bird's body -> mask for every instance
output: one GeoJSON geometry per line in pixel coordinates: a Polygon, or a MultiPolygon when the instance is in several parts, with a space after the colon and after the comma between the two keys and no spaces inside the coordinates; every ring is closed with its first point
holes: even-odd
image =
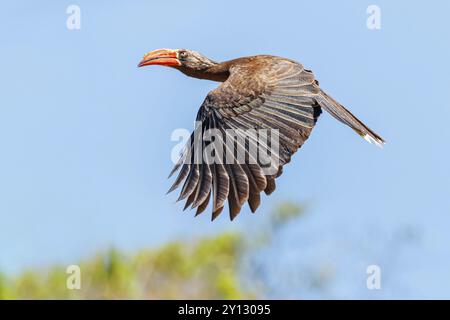
{"type": "MultiPolygon", "coordinates": [[[[253,213],[259,205],[261,192],[272,193],[275,188],[275,179],[281,174],[283,166],[290,161],[292,154],[296,152],[308,138],[322,110],[325,109],[337,119],[349,126],[368,141],[381,145],[385,141],[371,130],[341,105],[321,90],[311,71],[304,69],[300,63],[284,58],[267,55],[262,55],[240,58],[220,63],[211,60],[196,52],[182,49],[177,50],[159,49],[145,55],[139,66],[156,64],[170,66],[192,77],[222,82],[218,87],[209,92],[197,114],[197,121],[200,125],[201,136],[206,136],[207,131],[216,130],[224,139],[230,137],[230,131],[238,138],[242,136],[243,140],[238,140],[230,146],[225,144],[224,150],[233,155],[233,160],[238,160],[237,149],[242,146],[245,156],[239,161],[227,161],[222,157],[213,163],[197,160],[194,150],[196,139],[194,133],[184,153],[172,172],[180,171],[170,191],[183,184],[179,200],[186,199],[186,209],[189,205],[197,209],[197,214],[203,212],[207,206],[212,194],[213,202],[213,219],[219,215],[228,199],[230,218],[235,218],[247,201],[253,213]],[[259,140],[260,133],[254,134],[252,130],[259,131],[269,130],[277,133],[278,143],[271,142],[264,143],[259,140]],[[252,147],[264,148],[267,153],[272,153],[272,162],[268,165],[254,153],[252,147]],[[277,152],[273,152],[275,145],[277,152]]],[[[213,141],[200,141],[201,148],[206,150],[213,141]]]]}

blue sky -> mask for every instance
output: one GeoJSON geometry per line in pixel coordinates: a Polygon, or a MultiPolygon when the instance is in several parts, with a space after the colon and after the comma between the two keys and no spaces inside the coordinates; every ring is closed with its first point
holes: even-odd
{"type": "MultiPolygon", "coordinates": [[[[235,228],[249,228],[279,202],[287,199],[310,204],[307,221],[290,231],[293,238],[301,232],[317,231],[313,248],[318,245],[326,255],[336,249],[328,243],[358,241],[374,228],[382,236],[370,238],[371,246],[386,240],[382,232],[389,234],[406,225],[420,231],[423,240],[410,248],[406,258],[398,258],[398,274],[406,277],[407,291],[393,288],[390,296],[450,297],[450,202],[450,163],[448,122],[450,118],[450,47],[447,17],[450,7],[444,0],[412,5],[409,1],[356,1],[268,1],[250,2],[173,1],[169,3],[152,1],[117,2],[103,1],[54,1],[2,3],[1,20],[0,83],[0,270],[10,273],[55,262],[70,263],[111,245],[130,250],[156,245],[172,239],[183,239],[235,228]],[[212,224],[207,214],[193,219],[193,212],[181,213],[182,204],[175,204],[176,194],[164,195],[171,183],[166,178],[172,166],[170,133],[177,128],[191,128],[198,108],[215,83],[188,78],[176,71],[163,68],[135,68],[144,52],[162,47],[194,49],[218,61],[254,54],[274,54],[297,60],[314,71],[323,88],[384,137],[388,143],[382,150],[370,145],[328,115],[323,113],[311,137],[286,168],[275,193],[265,199],[257,215],[251,215],[247,207],[232,224],[224,214],[212,224]],[[81,30],[66,29],[66,7],[75,3],[81,7],[81,30]],[[371,3],[381,7],[381,30],[368,30],[366,9],[371,3]]],[[[362,262],[377,263],[377,255],[367,254],[362,262]]],[[[356,257],[345,262],[352,269],[359,263],[356,257]]],[[[337,288],[337,296],[346,296],[344,285],[337,288]]],[[[353,256],[344,250],[341,256],[353,256]]]]}

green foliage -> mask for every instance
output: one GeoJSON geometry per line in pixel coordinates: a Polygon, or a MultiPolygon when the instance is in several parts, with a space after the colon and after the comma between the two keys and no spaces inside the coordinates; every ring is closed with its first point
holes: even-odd
{"type": "Polygon", "coordinates": [[[7,299],[123,299],[173,299],[178,298],[197,299],[201,298],[216,299],[237,299],[247,297],[239,285],[236,272],[241,240],[237,234],[226,233],[214,238],[205,238],[191,243],[173,242],[154,250],[145,250],[134,256],[129,256],[115,249],[111,249],[106,253],[100,254],[79,264],[81,271],[81,290],[70,290],[66,288],[67,273],[64,266],[53,267],[46,272],[25,272],[19,276],[8,280],[0,274],[0,299],[7,299]]]}
{"type": "Polygon", "coordinates": [[[301,215],[304,211],[304,208],[296,203],[287,201],[282,203],[277,207],[272,216],[272,222],[273,226],[279,226],[279,225],[287,223],[301,215]]]}
{"type": "Polygon", "coordinates": [[[100,253],[78,264],[81,271],[81,289],[69,290],[66,285],[68,277],[65,266],[55,266],[45,270],[27,271],[15,277],[8,278],[0,273],[0,299],[181,299],[240,299],[262,297],[261,289],[249,288],[243,289],[239,280],[239,266],[243,258],[269,244],[272,238],[272,234],[282,226],[298,216],[304,211],[296,203],[285,202],[276,208],[268,218],[266,226],[257,228],[257,232],[248,232],[244,234],[226,233],[213,238],[205,238],[189,242],[176,241],[151,250],[143,250],[134,255],[129,255],[113,248],[106,252],[100,253]]]}

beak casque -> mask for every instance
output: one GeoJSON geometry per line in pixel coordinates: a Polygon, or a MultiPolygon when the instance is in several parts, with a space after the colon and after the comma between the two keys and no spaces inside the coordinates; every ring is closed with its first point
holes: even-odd
{"type": "Polygon", "coordinates": [[[175,66],[182,65],[178,58],[177,50],[169,49],[159,49],[146,53],[141,61],[137,66],[140,67],[151,65],[175,66]]]}

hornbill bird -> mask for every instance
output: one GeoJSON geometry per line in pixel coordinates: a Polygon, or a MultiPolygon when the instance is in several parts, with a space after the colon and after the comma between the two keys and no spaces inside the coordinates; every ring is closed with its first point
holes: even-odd
{"type": "MultiPolygon", "coordinates": [[[[211,163],[193,161],[194,155],[192,148],[195,140],[192,135],[182,155],[169,176],[178,171],[178,176],[169,191],[173,191],[183,183],[179,200],[186,199],[185,209],[190,206],[197,209],[196,216],[204,211],[212,197],[212,221],[219,215],[228,199],[230,219],[234,219],[247,201],[252,212],[256,210],[260,203],[260,194],[263,190],[268,195],[275,190],[275,179],[281,174],[283,165],[289,162],[291,157],[303,144],[308,138],[323,108],[334,117],[351,128],[367,141],[381,146],[386,142],[339,103],[321,89],[312,72],[304,68],[302,64],[289,59],[268,55],[259,55],[239,58],[221,63],[216,62],[195,51],[183,49],[159,49],[146,53],[138,66],[162,65],[172,67],[191,77],[221,82],[219,86],[208,93],[197,114],[197,123],[201,124],[201,132],[210,129],[220,130],[226,137],[230,129],[239,132],[249,129],[277,130],[279,141],[277,169],[269,173],[263,170],[263,165],[258,160],[250,161],[251,155],[247,153],[244,161],[236,162],[215,161],[211,163]]],[[[246,151],[251,143],[260,145],[255,136],[249,136],[245,141],[246,151]]],[[[201,141],[201,146],[206,147],[209,141],[201,141]]],[[[235,149],[231,151],[235,157],[235,149]]]]}

